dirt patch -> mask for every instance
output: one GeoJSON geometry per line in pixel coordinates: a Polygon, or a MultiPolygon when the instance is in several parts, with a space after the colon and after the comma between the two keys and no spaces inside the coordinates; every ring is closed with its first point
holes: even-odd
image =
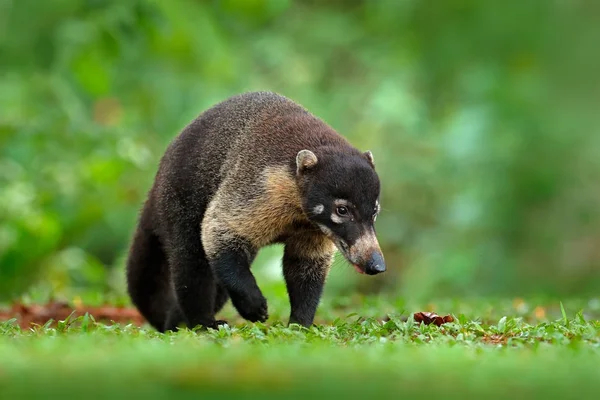
{"type": "Polygon", "coordinates": [[[7,309],[0,309],[0,321],[5,321],[16,317],[18,323],[24,330],[34,325],[43,325],[52,319],[54,324],[58,321],[64,320],[73,313],[72,319],[86,314],[87,313],[95,318],[96,322],[101,322],[106,324],[117,323],[121,323],[125,324],[132,323],[139,326],[143,324],[144,320],[137,310],[132,308],[109,306],[92,307],[86,306],[78,306],[74,307],[64,302],[51,302],[44,304],[39,304],[27,305],[20,303],[16,303],[7,309]]]}
{"type": "Polygon", "coordinates": [[[499,345],[503,345],[507,344],[508,338],[507,336],[501,335],[493,334],[495,335],[487,335],[482,338],[483,342],[489,344],[499,345]]]}

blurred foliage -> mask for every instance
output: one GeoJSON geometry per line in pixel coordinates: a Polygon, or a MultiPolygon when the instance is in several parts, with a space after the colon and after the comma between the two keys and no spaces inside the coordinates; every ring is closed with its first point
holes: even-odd
{"type": "MultiPolygon", "coordinates": [[[[478,2],[473,0],[434,2],[411,0],[349,1],[235,0],[209,1],[97,0],[0,0],[0,297],[16,296],[35,283],[57,292],[91,290],[102,293],[123,292],[123,261],[136,217],[166,144],[198,113],[233,94],[250,90],[273,90],[297,100],[349,138],[359,149],[372,149],[383,181],[382,214],[377,227],[390,269],[384,277],[357,279],[348,268],[334,268],[331,290],[400,290],[408,296],[515,293],[534,292],[561,294],[592,292],[600,287],[600,127],[596,107],[599,95],[597,42],[600,26],[595,20],[600,3],[577,1],[478,2]]],[[[277,265],[281,248],[267,251],[256,269],[266,277],[277,265]]]]}

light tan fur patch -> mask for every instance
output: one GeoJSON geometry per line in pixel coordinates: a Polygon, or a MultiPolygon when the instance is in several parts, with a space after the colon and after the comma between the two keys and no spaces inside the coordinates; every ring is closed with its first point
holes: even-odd
{"type": "Polygon", "coordinates": [[[248,198],[241,194],[232,181],[224,183],[210,203],[205,215],[202,225],[202,243],[209,258],[218,252],[222,245],[235,237],[239,237],[248,241],[258,249],[270,243],[280,235],[288,230],[294,222],[303,221],[307,223],[307,219],[302,210],[299,190],[295,180],[284,166],[265,168],[250,192],[255,193],[254,197],[248,198]]]}
{"type": "Polygon", "coordinates": [[[358,262],[361,260],[367,259],[373,252],[377,252],[381,253],[380,247],[374,231],[371,229],[361,235],[349,249],[349,253],[350,257],[353,262],[358,262]]]}
{"type": "Polygon", "coordinates": [[[286,242],[286,249],[299,257],[314,260],[326,256],[335,254],[336,248],[333,242],[323,234],[319,232],[303,232],[291,236],[286,242]]]}
{"type": "Polygon", "coordinates": [[[333,262],[334,256],[337,249],[333,242],[327,236],[317,231],[315,232],[301,232],[290,237],[285,243],[286,247],[285,250],[286,254],[291,254],[301,260],[306,260],[306,264],[303,269],[303,265],[297,266],[302,269],[299,272],[305,275],[311,275],[315,278],[320,277],[326,277],[333,262]]]}

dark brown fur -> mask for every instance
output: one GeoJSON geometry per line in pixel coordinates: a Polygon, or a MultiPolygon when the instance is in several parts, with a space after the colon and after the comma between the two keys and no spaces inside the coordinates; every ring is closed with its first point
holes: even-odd
{"type": "MultiPolygon", "coordinates": [[[[319,160],[328,158],[330,153],[354,159],[361,169],[373,162],[327,125],[294,102],[274,93],[258,92],[235,96],[207,110],[185,128],[171,143],[161,161],[154,184],[144,205],[133,241],[127,265],[128,287],[133,302],[152,325],[159,330],[175,329],[178,325],[215,327],[219,323],[214,316],[229,297],[242,316],[251,321],[265,321],[268,315],[266,302],[249,268],[259,248],[274,243],[285,243],[283,266],[292,309],[290,321],[311,325],[335,249],[331,231],[313,222],[307,210],[309,174],[297,173],[296,156],[300,150],[310,149],[319,160]]],[[[373,183],[372,196],[379,197],[379,181],[373,183]]]]}

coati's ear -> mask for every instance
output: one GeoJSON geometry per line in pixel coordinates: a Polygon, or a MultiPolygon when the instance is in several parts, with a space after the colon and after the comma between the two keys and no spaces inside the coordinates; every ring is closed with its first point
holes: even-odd
{"type": "Polygon", "coordinates": [[[373,155],[371,151],[367,151],[364,153],[363,154],[367,160],[371,165],[374,169],[375,168],[374,159],[373,155]]]}
{"type": "Polygon", "coordinates": [[[298,152],[296,159],[297,173],[299,174],[306,170],[311,168],[317,164],[318,160],[315,154],[311,151],[306,149],[298,152]]]}

